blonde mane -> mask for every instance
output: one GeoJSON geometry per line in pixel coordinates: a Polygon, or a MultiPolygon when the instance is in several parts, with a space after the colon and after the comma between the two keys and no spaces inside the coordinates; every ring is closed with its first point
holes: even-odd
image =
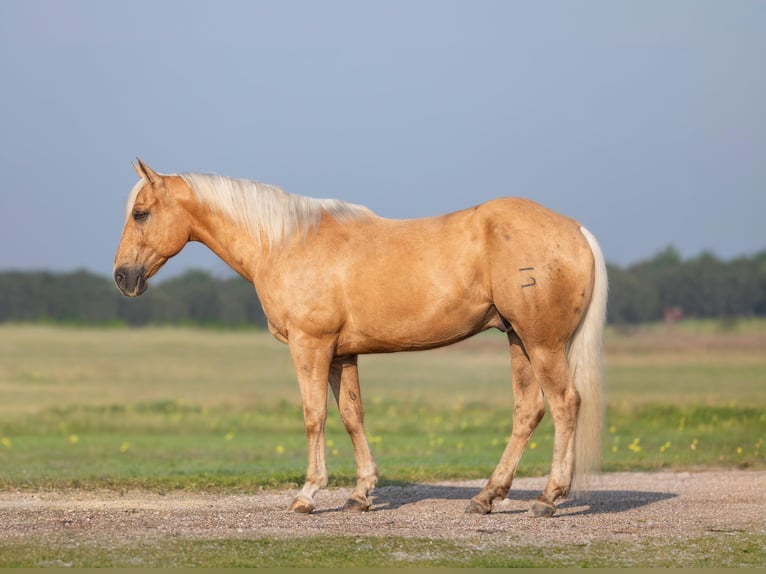
{"type": "MultiPolygon", "coordinates": [[[[272,185],[211,174],[183,173],[178,175],[187,183],[200,203],[244,226],[259,244],[263,239],[271,247],[276,247],[298,232],[305,238],[320,222],[324,212],[341,221],[359,219],[373,214],[368,208],[334,199],[318,199],[290,194],[272,185]]],[[[142,179],[136,185],[130,195],[128,206],[128,217],[136,196],[146,181],[142,179]]]]}

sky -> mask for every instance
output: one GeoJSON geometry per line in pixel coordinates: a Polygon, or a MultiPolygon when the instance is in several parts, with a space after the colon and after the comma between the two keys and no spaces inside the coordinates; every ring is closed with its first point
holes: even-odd
{"type": "MultiPolygon", "coordinates": [[[[725,260],[766,250],[766,2],[761,0],[585,1],[394,0],[378,1],[161,1],[1,0],[0,11],[0,270],[87,270],[110,276],[124,218],[126,198],[137,177],[130,164],[138,156],[160,173],[209,172],[270,183],[298,195],[336,198],[365,205],[386,218],[415,218],[462,209],[499,196],[525,196],[580,221],[598,237],[608,262],[623,266],[645,260],[672,244],[686,259],[708,251],[725,260]]],[[[190,245],[165,267],[159,278],[197,267],[225,277],[229,268],[201,245],[190,245]]]]}

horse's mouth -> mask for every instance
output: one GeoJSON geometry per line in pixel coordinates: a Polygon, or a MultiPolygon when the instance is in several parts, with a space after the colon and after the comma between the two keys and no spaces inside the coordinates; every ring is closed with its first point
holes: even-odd
{"type": "Polygon", "coordinates": [[[114,276],[114,282],[123,295],[130,297],[138,297],[147,289],[148,284],[144,266],[138,267],[121,266],[115,269],[114,276]]]}

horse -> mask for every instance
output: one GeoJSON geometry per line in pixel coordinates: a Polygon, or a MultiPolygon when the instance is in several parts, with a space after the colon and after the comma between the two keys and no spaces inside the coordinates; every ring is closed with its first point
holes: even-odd
{"type": "Polygon", "coordinates": [[[449,345],[491,328],[506,333],[509,345],[513,396],[512,432],[499,462],[483,488],[467,503],[466,513],[490,514],[493,501],[506,498],[528,440],[544,415],[546,398],[554,423],[553,457],[546,487],[528,510],[533,517],[553,516],[557,501],[599,471],[602,412],[602,338],[607,296],[607,271],[596,237],[579,223],[525,198],[500,198],[453,213],[419,219],[397,220],[380,217],[365,207],[341,201],[293,195],[271,185],[217,175],[195,173],[159,174],[139,159],[133,166],[140,178],[129,194],[123,231],[115,257],[114,281],[124,296],[139,297],[163,264],[191,241],[202,242],[254,286],[273,336],[288,346],[298,380],[308,446],[306,481],[288,508],[297,514],[315,511],[315,494],[328,484],[324,436],[329,386],[352,444],[357,470],[356,483],[343,509],[368,511],[379,474],[364,431],[364,411],[358,373],[358,355],[421,350],[449,345]]]}

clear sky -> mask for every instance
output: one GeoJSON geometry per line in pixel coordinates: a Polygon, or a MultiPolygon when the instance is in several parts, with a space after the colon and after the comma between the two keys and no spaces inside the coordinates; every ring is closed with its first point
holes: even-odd
{"type": "MultiPolygon", "coordinates": [[[[410,218],[452,211],[504,195],[526,196],[580,220],[598,236],[608,260],[622,266],[647,258],[671,243],[687,258],[708,250],[725,259],[766,250],[766,0],[559,1],[228,1],[1,0],[0,13],[0,269],[87,269],[109,275],[123,222],[126,196],[137,179],[130,163],[137,155],[159,172],[213,172],[275,184],[292,193],[362,203],[385,217],[410,218]]],[[[169,264],[165,276],[198,266],[224,276],[228,268],[202,247],[194,245],[169,264]]]]}

